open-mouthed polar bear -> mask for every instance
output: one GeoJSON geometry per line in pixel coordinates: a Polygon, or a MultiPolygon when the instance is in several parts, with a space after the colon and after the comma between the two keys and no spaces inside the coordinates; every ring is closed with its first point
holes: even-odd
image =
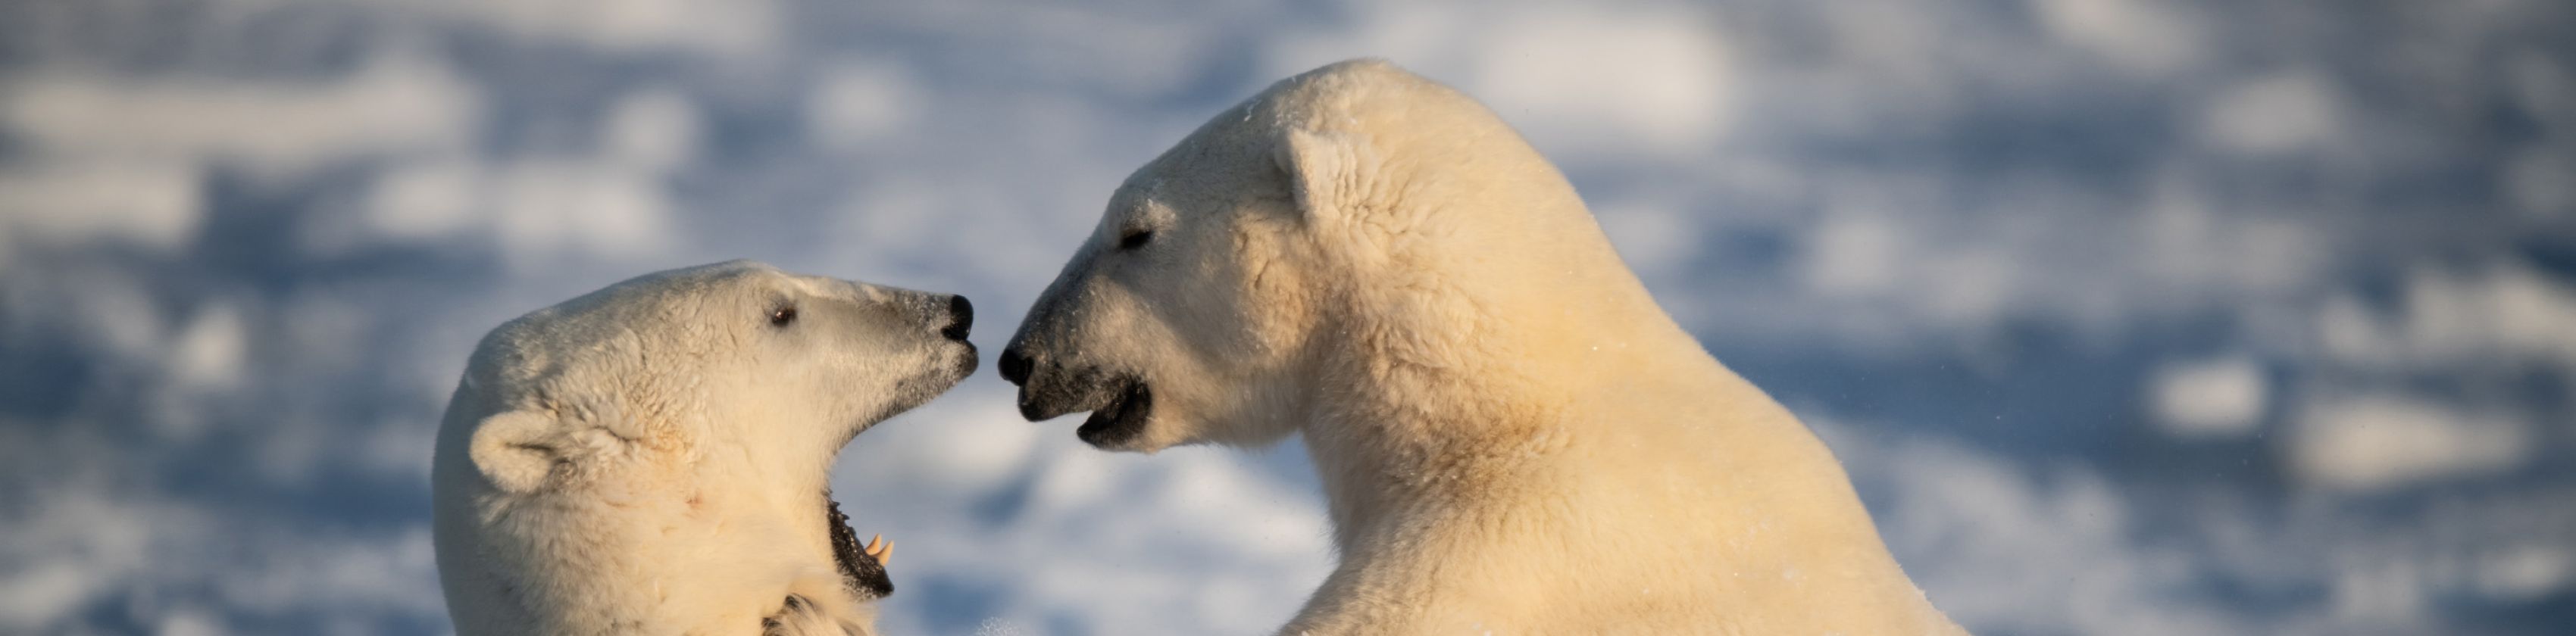
{"type": "Polygon", "coordinates": [[[1101,449],[1144,451],[1201,442],[1257,446],[1301,432],[1325,487],[1340,564],[1282,634],[1599,634],[1959,634],[1890,556],[1835,458],[1807,428],[1760,390],[1719,364],[1664,313],[1618,256],[1562,174],[1473,98],[1379,61],[1351,61],[1292,77],[1218,116],[1130,177],[1111,199],[1102,221],[1030,311],[1000,362],[1031,420],[1090,410],[1078,436],[1101,449]]]}
{"type": "Polygon", "coordinates": [[[460,634],[865,634],[873,631],[874,601],[892,590],[882,564],[892,544],[860,545],[826,491],[828,472],[840,448],[865,428],[938,396],[975,370],[970,305],[965,298],[778,271],[761,263],[736,261],[641,276],[505,323],[481,340],[452,399],[438,438],[433,473],[437,559],[451,615],[460,634]]]}

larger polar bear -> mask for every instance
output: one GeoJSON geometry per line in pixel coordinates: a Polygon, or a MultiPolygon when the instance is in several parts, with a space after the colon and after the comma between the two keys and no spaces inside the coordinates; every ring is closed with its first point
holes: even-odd
{"type": "Polygon", "coordinates": [[[1281,634],[1959,634],[1890,556],[1836,460],[1809,430],[1763,392],[1718,363],[1664,313],[1616,254],[1568,182],[1515,132],[1473,98],[1380,61],[1340,62],[1283,81],[1211,121],[1132,175],[1112,197],[1102,221],[1034,306],[1000,362],[1003,375],[1021,385],[1020,408],[1032,420],[1091,410],[1078,436],[1101,449],[1145,451],[1194,442],[1257,446],[1300,432],[1322,477],[1340,564],[1281,634]]]}
{"type": "Polygon", "coordinates": [[[877,543],[860,546],[826,491],[828,472],[840,448],[867,427],[940,394],[974,370],[970,305],[961,297],[786,273],[758,263],[737,261],[645,275],[507,322],[481,340],[451,401],[436,443],[433,476],[436,557],[451,616],[459,634],[865,634],[873,630],[873,600],[891,591],[877,543]]]}

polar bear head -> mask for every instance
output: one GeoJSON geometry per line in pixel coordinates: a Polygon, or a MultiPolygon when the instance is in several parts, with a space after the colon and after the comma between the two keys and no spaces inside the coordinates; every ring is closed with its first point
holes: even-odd
{"type": "Polygon", "coordinates": [[[823,491],[837,450],[865,428],[937,396],[975,370],[970,306],[964,298],[784,272],[755,262],[735,261],[644,275],[513,320],[491,331],[474,352],[441,426],[433,472],[439,569],[461,631],[650,631],[711,616],[737,627],[778,610],[816,577],[836,584],[802,603],[845,602],[885,593],[881,569],[863,574],[850,555],[846,530],[823,491]]]}
{"type": "Polygon", "coordinates": [[[1099,448],[1146,451],[1187,443],[1261,444],[1281,438],[1343,403],[1348,383],[1434,383],[1484,372],[1528,378],[1503,348],[1547,345],[1563,338],[1510,336],[1570,332],[1603,311],[1635,311],[1645,296],[1562,176],[1493,112],[1461,93],[1378,60],[1334,64],[1283,81],[1222,114],[1131,175],[1114,194],[1100,222],[1033,307],[1001,359],[1003,376],[1021,385],[1020,408],[1032,420],[1091,410],[1078,435],[1099,448]],[[1617,296],[1588,307],[1597,290],[1617,296]]]}

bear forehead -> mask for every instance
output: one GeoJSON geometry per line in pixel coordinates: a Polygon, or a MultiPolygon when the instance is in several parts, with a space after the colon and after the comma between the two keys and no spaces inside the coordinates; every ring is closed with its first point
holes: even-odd
{"type": "Polygon", "coordinates": [[[1208,198],[1209,192],[1277,181],[1279,166],[1274,148],[1286,130],[1359,133],[1359,138],[1395,137],[1387,141],[1398,148],[1378,148],[1383,152],[1416,145],[1449,149],[1471,154],[1487,151],[1517,154],[1512,148],[1492,148],[1506,138],[1517,141],[1517,134],[1485,105],[1465,93],[1380,59],[1364,58],[1335,63],[1279,81],[1231,109],[1219,113],[1160,155],[1131,173],[1112,197],[1112,211],[1133,212],[1143,201],[1168,201],[1186,206],[1182,199],[1208,198]],[[1425,135],[1441,143],[1423,143],[1425,135]]]}
{"type": "Polygon", "coordinates": [[[741,260],[641,275],[528,315],[532,318],[552,322],[578,322],[590,317],[624,320],[662,322],[694,316],[695,304],[767,300],[775,297],[814,294],[824,290],[811,277],[792,275],[762,263],[741,260]]]}
{"type": "Polygon", "coordinates": [[[523,373],[538,367],[560,367],[597,352],[680,345],[701,339],[687,336],[691,333],[713,334],[762,326],[759,317],[768,303],[820,291],[819,286],[756,261],[731,261],[709,265],[645,274],[522,316],[494,329],[478,347],[474,360],[523,373]]]}
{"type": "Polygon", "coordinates": [[[1219,113],[1171,148],[1130,175],[1121,191],[1160,191],[1168,175],[1204,176],[1213,168],[1220,172],[1254,162],[1268,168],[1268,141],[1282,126],[1315,130],[1364,127],[1387,116],[1424,108],[1464,111],[1450,116],[1480,116],[1483,109],[1462,93],[1380,59],[1364,58],[1335,63],[1279,81],[1235,107],[1219,113]]]}
{"type": "Polygon", "coordinates": [[[1239,119],[1316,130],[1365,129],[1386,119],[1434,112],[1440,118],[1475,117],[1485,110],[1476,100],[1445,85],[1380,59],[1366,58],[1332,64],[1279,81],[1247,102],[1239,119]]]}

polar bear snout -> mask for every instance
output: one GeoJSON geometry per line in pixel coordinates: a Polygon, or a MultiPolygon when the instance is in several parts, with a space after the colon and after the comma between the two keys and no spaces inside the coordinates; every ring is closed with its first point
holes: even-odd
{"type": "Polygon", "coordinates": [[[1068,368],[1052,360],[1032,356],[1027,348],[1018,343],[1005,349],[999,361],[1004,378],[1019,386],[1018,406],[1023,416],[1031,421],[1040,421],[1075,412],[1091,410],[1104,406],[1115,397],[1115,392],[1101,371],[1095,367],[1068,368]]]}
{"type": "Polygon", "coordinates": [[[920,341],[935,349],[941,349],[951,352],[943,355],[952,361],[945,365],[947,372],[953,375],[952,381],[970,375],[977,367],[977,347],[968,339],[974,322],[973,305],[965,296],[950,294],[936,294],[906,303],[913,307],[906,312],[914,317],[908,318],[935,335],[923,334],[920,341]]]}
{"type": "Polygon", "coordinates": [[[1015,386],[1024,386],[1033,370],[1034,362],[1015,345],[1005,349],[999,359],[999,371],[1003,378],[1015,386]]]}
{"type": "Polygon", "coordinates": [[[966,342],[973,323],[974,315],[971,302],[963,295],[951,295],[947,304],[948,312],[948,322],[938,332],[950,341],[966,342]]]}
{"type": "Polygon", "coordinates": [[[1031,421],[1041,421],[1076,412],[1091,411],[1091,415],[1076,431],[1079,438],[1099,448],[1121,447],[1142,432],[1153,405],[1151,385],[1133,374],[1112,374],[1094,366],[1069,368],[1031,353],[1022,343],[1015,343],[1004,350],[999,361],[1004,378],[1020,386],[1018,407],[1023,417],[1031,421]]]}

